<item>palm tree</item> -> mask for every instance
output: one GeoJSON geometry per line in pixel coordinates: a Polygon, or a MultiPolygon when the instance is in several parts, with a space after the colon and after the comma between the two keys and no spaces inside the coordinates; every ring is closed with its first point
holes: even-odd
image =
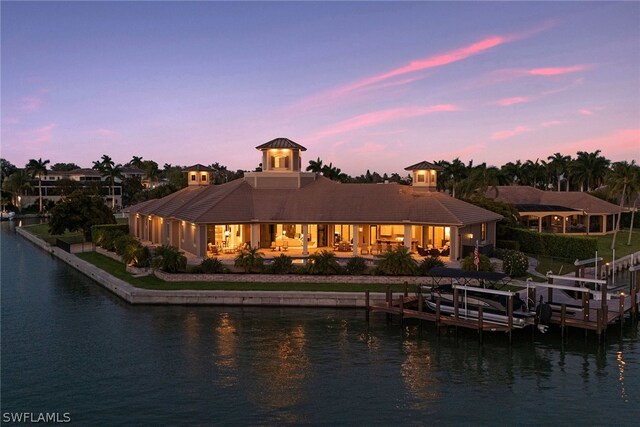
{"type": "Polygon", "coordinates": [[[502,181],[505,185],[509,185],[520,184],[522,180],[522,169],[523,165],[519,159],[515,163],[511,162],[507,163],[500,168],[502,177],[502,181]]]}
{"type": "Polygon", "coordinates": [[[112,210],[115,210],[115,179],[122,177],[122,164],[115,164],[109,156],[105,154],[102,157],[100,161],[94,161],[93,164],[94,164],[93,169],[98,170],[102,176],[107,178],[111,184],[111,188],[112,210]]]}
{"type": "Polygon", "coordinates": [[[322,160],[318,157],[316,161],[312,160],[309,161],[309,165],[306,167],[306,171],[308,171],[316,173],[322,173],[323,171],[323,164],[322,160]]]}
{"type": "Polygon", "coordinates": [[[409,248],[405,246],[398,246],[396,249],[385,252],[381,257],[378,267],[379,270],[386,274],[397,275],[411,275],[415,274],[417,267],[417,262],[412,257],[409,248]]]}
{"type": "Polygon", "coordinates": [[[139,169],[143,169],[144,167],[144,162],[142,157],[140,156],[136,156],[134,155],[130,161],[128,163],[130,166],[135,167],[139,169]]]}
{"type": "Polygon", "coordinates": [[[13,173],[3,181],[2,186],[3,190],[12,194],[12,204],[21,209],[20,202],[19,203],[20,197],[26,195],[32,188],[30,176],[26,170],[22,169],[13,173]]]}
{"type": "Polygon", "coordinates": [[[146,177],[149,181],[149,188],[153,187],[153,183],[158,181],[159,177],[159,169],[158,164],[154,161],[149,160],[142,163],[142,168],[145,172],[146,177]]]}
{"type": "Polygon", "coordinates": [[[586,190],[590,191],[600,185],[603,181],[608,169],[610,162],[609,160],[600,155],[601,150],[596,150],[595,152],[591,153],[579,151],[576,158],[572,163],[572,173],[575,179],[580,185],[581,191],[584,191],[584,186],[586,183],[586,190]]]}
{"type": "Polygon", "coordinates": [[[611,246],[612,251],[615,247],[616,237],[620,227],[620,221],[624,204],[630,194],[634,194],[638,189],[639,184],[638,183],[638,168],[635,163],[635,159],[630,162],[624,161],[614,163],[613,168],[607,177],[609,189],[609,193],[612,195],[616,195],[620,194],[620,203],[616,226],[614,229],[614,233],[611,246]],[[630,193],[626,193],[628,189],[630,193]]]}
{"type": "Polygon", "coordinates": [[[332,252],[326,250],[322,250],[309,256],[308,272],[311,274],[320,274],[324,275],[335,274],[339,274],[342,270],[337,261],[336,255],[332,252]]]}
{"type": "Polygon", "coordinates": [[[26,166],[27,171],[29,172],[32,178],[38,177],[39,185],[38,183],[39,197],[39,212],[42,213],[43,211],[42,186],[42,177],[48,175],[47,166],[50,162],[48,159],[43,161],[40,157],[38,160],[30,159],[26,166]]]}
{"type": "Polygon", "coordinates": [[[262,267],[263,263],[263,254],[259,250],[259,248],[255,247],[248,249],[243,249],[236,257],[234,261],[234,266],[244,268],[246,273],[249,273],[253,271],[258,270],[262,267]]]}
{"type": "Polygon", "coordinates": [[[501,172],[496,166],[487,166],[485,162],[472,169],[468,177],[460,184],[460,191],[461,197],[468,198],[472,196],[476,192],[484,195],[488,189],[491,188],[498,194],[498,189],[497,187],[500,183],[501,172]]]}
{"type": "MultiPolygon", "coordinates": [[[[563,155],[558,152],[547,158],[549,161],[549,165],[551,169],[555,174],[556,177],[557,191],[561,191],[561,185],[562,175],[567,176],[569,163],[571,162],[571,157],[567,155],[563,155]]],[[[567,188],[569,183],[568,178],[567,179],[567,188]]]]}

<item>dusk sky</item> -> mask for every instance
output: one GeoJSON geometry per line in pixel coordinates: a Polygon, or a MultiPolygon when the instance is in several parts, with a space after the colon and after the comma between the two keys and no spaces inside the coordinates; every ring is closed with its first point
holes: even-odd
{"type": "Polygon", "coordinates": [[[577,151],[600,151],[611,161],[640,159],[640,2],[317,2],[261,2],[235,3],[213,2],[1,2],[1,155],[21,168],[31,157],[89,167],[105,153],[121,164],[135,156],[176,165],[219,162],[231,169],[253,170],[261,159],[255,147],[276,137],[287,137],[306,147],[302,166],[318,157],[354,176],[370,171],[405,174],[403,167],[422,161],[459,159],[499,166],[509,161],[545,159],[556,152],[575,157],[577,151]]]}

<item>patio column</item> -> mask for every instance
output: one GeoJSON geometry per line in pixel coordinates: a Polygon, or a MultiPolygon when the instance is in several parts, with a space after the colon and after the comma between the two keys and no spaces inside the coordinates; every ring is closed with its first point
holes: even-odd
{"type": "Polygon", "coordinates": [[[563,224],[562,229],[562,233],[565,234],[566,232],[566,221],[567,217],[566,216],[562,216],[562,222],[563,224]]]}
{"type": "Polygon", "coordinates": [[[411,250],[411,235],[412,237],[411,228],[411,224],[407,224],[408,220],[404,220],[403,222],[405,222],[404,227],[404,231],[403,242],[404,246],[411,250]]]}
{"type": "Polygon", "coordinates": [[[305,255],[304,256],[308,255],[308,224],[304,223],[302,225],[302,236],[303,234],[302,243],[302,255],[305,255]]]}
{"type": "Polygon", "coordinates": [[[543,217],[542,216],[538,216],[538,233],[541,233],[542,231],[542,221],[543,217]]]}
{"type": "Polygon", "coordinates": [[[251,248],[256,248],[260,246],[259,236],[259,232],[260,226],[259,224],[255,222],[251,224],[251,229],[250,244],[251,248]]]}
{"type": "Polygon", "coordinates": [[[460,259],[461,255],[459,252],[460,248],[460,241],[459,228],[455,226],[450,226],[450,238],[449,245],[450,255],[450,260],[455,260],[460,259]]]}
{"type": "Polygon", "coordinates": [[[602,228],[601,226],[602,233],[606,233],[607,229],[607,215],[605,214],[606,215],[602,215],[602,228]]]}
{"type": "Polygon", "coordinates": [[[359,225],[357,224],[353,224],[353,234],[352,232],[353,240],[353,246],[352,244],[353,251],[353,255],[354,257],[358,255],[359,232],[359,225]]]}
{"type": "Polygon", "coordinates": [[[206,225],[196,225],[196,234],[195,239],[196,251],[196,255],[200,257],[206,257],[207,252],[206,237],[206,225]]]}

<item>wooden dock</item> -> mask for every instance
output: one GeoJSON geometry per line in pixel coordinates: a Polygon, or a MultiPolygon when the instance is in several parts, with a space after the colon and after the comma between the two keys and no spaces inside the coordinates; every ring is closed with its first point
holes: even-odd
{"type": "MultiPolygon", "coordinates": [[[[546,326],[559,326],[563,337],[569,327],[594,332],[600,337],[606,333],[608,326],[623,322],[626,315],[630,315],[636,321],[639,309],[640,276],[634,268],[629,291],[612,297],[607,291],[607,280],[586,279],[554,276],[549,278],[549,284],[532,284],[532,288],[527,290],[530,301],[537,302],[535,286],[547,288],[546,302],[551,309],[551,316],[546,322],[546,326]],[[583,295],[578,306],[569,304],[553,292],[559,290],[569,290],[583,295]],[[578,286],[554,284],[554,280],[557,282],[561,281],[580,282],[578,286]],[[584,285],[594,285],[589,287],[584,285]]],[[[434,322],[439,332],[441,326],[457,327],[478,331],[481,341],[483,332],[503,332],[508,334],[510,340],[514,329],[513,318],[512,300],[509,296],[508,324],[497,323],[483,319],[482,308],[479,309],[477,318],[467,318],[456,308],[453,314],[440,312],[440,300],[437,303],[435,312],[427,310],[422,295],[409,296],[407,290],[402,294],[394,298],[392,292],[387,288],[385,303],[370,305],[368,290],[366,295],[367,320],[370,312],[386,313],[389,319],[393,316],[399,316],[401,323],[406,319],[434,322]]]]}

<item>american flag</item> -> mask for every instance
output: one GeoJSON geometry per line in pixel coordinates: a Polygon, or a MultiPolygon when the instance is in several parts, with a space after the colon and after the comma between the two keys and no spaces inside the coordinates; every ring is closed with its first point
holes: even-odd
{"type": "Polygon", "coordinates": [[[479,270],[479,257],[478,242],[476,242],[476,245],[474,251],[474,263],[476,267],[477,270],[479,270]]]}

